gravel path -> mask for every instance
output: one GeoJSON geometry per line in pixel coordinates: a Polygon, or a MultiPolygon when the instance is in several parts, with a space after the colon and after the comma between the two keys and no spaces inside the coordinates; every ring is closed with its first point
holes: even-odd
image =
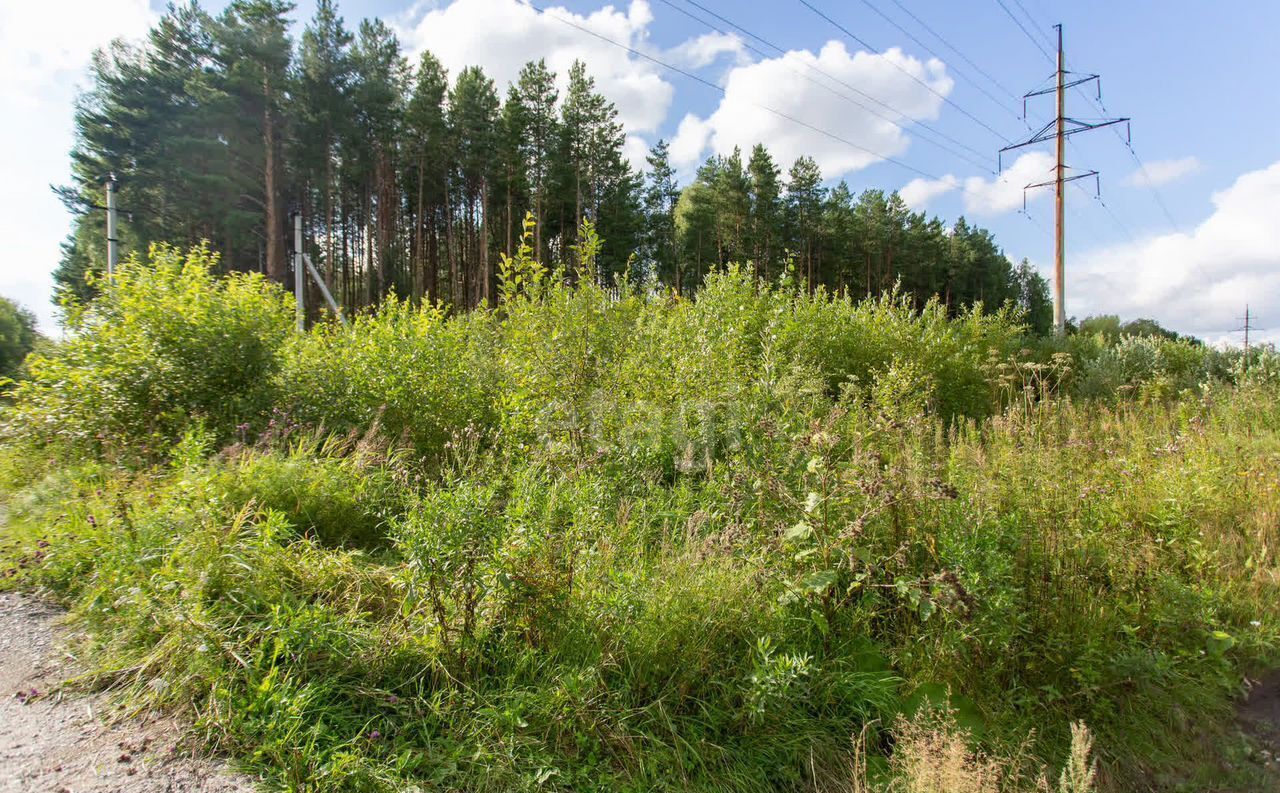
{"type": "Polygon", "coordinates": [[[61,793],[247,793],[254,788],[248,780],[232,775],[215,762],[183,756],[175,744],[185,731],[171,719],[145,716],[126,720],[112,720],[113,707],[107,695],[72,695],[59,691],[59,683],[74,671],[56,648],[54,624],[60,612],[32,597],[0,592],[0,793],[39,791],[61,793]]]}

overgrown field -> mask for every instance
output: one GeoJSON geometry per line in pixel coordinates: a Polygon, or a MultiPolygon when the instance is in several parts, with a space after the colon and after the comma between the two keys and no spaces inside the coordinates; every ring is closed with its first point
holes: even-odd
{"type": "Polygon", "coordinates": [[[5,412],[5,587],[43,588],[69,606],[100,684],[191,714],[201,736],[285,790],[853,791],[1214,789],[1248,780],[1247,747],[1229,725],[1244,673],[1276,664],[1280,629],[1276,550],[1280,537],[1280,369],[1273,353],[1249,361],[1177,340],[1073,338],[1059,344],[1027,337],[1010,314],[915,312],[891,298],[859,303],[729,268],[691,301],[625,285],[609,292],[593,285],[591,234],[585,235],[580,280],[547,273],[526,254],[502,263],[500,305],[459,316],[393,301],[353,322],[293,333],[289,298],[257,276],[211,277],[209,254],[162,249],[124,268],[94,303],[71,310],[72,333],[52,352],[31,358],[5,412]]]}

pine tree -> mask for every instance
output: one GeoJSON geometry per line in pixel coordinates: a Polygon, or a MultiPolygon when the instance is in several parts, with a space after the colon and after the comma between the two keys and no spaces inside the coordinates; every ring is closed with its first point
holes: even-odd
{"type": "Polygon", "coordinates": [[[529,171],[524,155],[524,147],[528,124],[516,85],[509,85],[507,96],[500,113],[497,146],[497,167],[495,173],[495,191],[502,196],[501,214],[502,218],[502,250],[509,256],[515,256],[518,218],[531,207],[529,183],[529,171]]]}
{"type": "Polygon", "coordinates": [[[1051,300],[1048,281],[1035,270],[1025,257],[1013,272],[1014,284],[1018,294],[1016,301],[1018,307],[1023,310],[1028,328],[1037,335],[1048,336],[1053,326],[1053,305],[1051,300]]]}
{"type": "Polygon", "coordinates": [[[541,258],[545,256],[544,240],[554,161],[560,133],[556,110],[558,95],[555,85],[555,74],[546,67],[545,60],[539,60],[525,65],[521,71],[513,95],[519,104],[517,117],[522,131],[521,144],[518,149],[526,169],[525,179],[533,205],[532,209],[537,225],[535,229],[535,256],[541,258]]]}
{"type": "Polygon", "coordinates": [[[655,277],[665,283],[674,283],[677,278],[677,247],[675,213],[680,193],[669,158],[669,147],[665,140],[660,139],[651,149],[646,159],[649,169],[646,178],[643,203],[645,232],[644,239],[645,257],[655,277]]]}
{"type": "Polygon", "coordinates": [[[812,158],[802,156],[795,161],[789,172],[787,187],[787,217],[791,240],[798,258],[797,264],[811,288],[816,285],[817,269],[819,254],[821,222],[821,210],[824,197],[821,172],[812,158]]]}
{"type": "Polygon", "coordinates": [[[459,272],[455,267],[453,302],[461,306],[473,306],[492,297],[486,221],[488,198],[488,186],[496,145],[495,134],[499,103],[493,81],[478,67],[468,67],[461,72],[450,95],[450,132],[456,154],[458,208],[463,227],[457,253],[464,265],[459,272]]]}
{"type": "Polygon", "coordinates": [[[846,294],[857,281],[857,268],[860,257],[859,243],[861,231],[854,205],[854,199],[847,183],[843,179],[829,194],[822,210],[821,233],[826,242],[825,247],[828,283],[833,289],[846,294]]]}
{"type": "Polygon", "coordinates": [[[615,106],[595,90],[594,80],[587,74],[584,62],[575,61],[570,69],[568,90],[562,107],[556,193],[559,198],[561,249],[566,250],[575,242],[583,221],[589,219],[600,229],[609,230],[597,263],[597,274],[603,276],[610,272],[619,273],[639,242],[640,208],[636,178],[623,154],[625,135],[618,120],[615,106]]]}
{"type": "Polygon", "coordinates": [[[448,167],[451,156],[445,110],[448,82],[446,71],[433,54],[424,51],[418,66],[414,88],[405,116],[404,137],[410,167],[407,175],[414,199],[413,220],[413,260],[415,272],[420,274],[415,280],[415,297],[427,296],[432,301],[438,298],[438,280],[440,264],[438,255],[441,219],[448,187],[448,167]]]}
{"type": "Polygon", "coordinates": [[[393,244],[396,240],[400,201],[397,173],[398,145],[403,119],[409,67],[400,53],[399,44],[391,30],[379,20],[361,22],[352,57],[355,77],[352,94],[356,117],[355,132],[363,143],[364,155],[361,171],[366,223],[373,223],[373,234],[366,233],[366,253],[370,279],[368,286],[370,303],[377,300],[393,287],[402,294],[409,292],[410,287],[399,251],[393,244]]]}
{"type": "Polygon", "coordinates": [[[293,149],[303,208],[313,233],[320,224],[314,219],[315,194],[324,210],[322,222],[325,242],[321,259],[329,289],[334,289],[338,260],[336,245],[338,196],[337,169],[340,142],[349,138],[353,111],[350,94],[353,77],[353,67],[350,49],[354,37],[344,26],[332,0],[319,0],[315,15],[301,36],[295,108],[298,124],[293,149]]]}
{"type": "Polygon", "coordinates": [[[747,174],[749,186],[749,203],[748,236],[751,252],[758,274],[767,280],[771,278],[777,264],[778,247],[783,231],[780,172],[768,151],[761,143],[753,147],[747,166],[747,174]]]}
{"type": "Polygon", "coordinates": [[[285,218],[283,199],[284,177],[282,147],[284,136],[283,108],[287,98],[291,49],[287,34],[287,16],[294,4],[280,0],[233,0],[213,28],[214,56],[221,67],[221,79],[217,85],[226,98],[221,115],[223,129],[232,151],[246,160],[261,176],[253,192],[245,196],[246,201],[261,208],[265,266],[268,277],[283,281],[286,275],[285,218]]]}

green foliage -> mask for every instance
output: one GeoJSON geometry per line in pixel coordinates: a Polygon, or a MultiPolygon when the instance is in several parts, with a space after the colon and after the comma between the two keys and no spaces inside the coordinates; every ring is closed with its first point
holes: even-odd
{"type": "Polygon", "coordinates": [[[0,378],[13,378],[18,375],[27,356],[36,346],[39,335],[36,330],[36,319],[32,312],[9,299],[0,297],[0,378]]]}
{"type": "Polygon", "coordinates": [[[324,442],[303,439],[294,443],[287,453],[245,453],[229,459],[214,484],[233,507],[272,510],[283,516],[298,533],[328,547],[377,548],[386,544],[388,523],[406,510],[411,502],[403,463],[367,440],[354,442],[332,436],[324,442]]]}
{"type": "Polygon", "coordinates": [[[1079,371],[1076,392],[1090,398],[1168,397],[1207,381],[1213,373],[1210,368],[1219,354],[1197,343],[1185,340],[1168,340],[1160,336],[1122,335],[1115,344],[1102,346],[1084,360],[1079,371]]]}
{"type": "Polygon", "coordinates": [[[154,246],[145,261],[135,257],[122,264],[112,280],[103,284],[101,295],[92,302],[67,308],[68,338],[45,354],[36,354],[28,362],[30,376],[13,391],[16,406],[6,421],[6,435],[44,444],[64,445],[83,451],[156,459],[194,423],[201,422],[221,441],[231,440],[240,424],[260,424],[272,408],[278,351],[291,327],[291,307],[281,292],[258,275],[239,274],[223,278],[210,277],[218,257],[203,246],[184,253],[167,246],[154,246]]]}
{"type": "Polygon", "coordinates": [[[350,330],[328,322],[304,336],[291,337],[283,352],[276,381],[283,419],[343,433],[361,433],[376,426],[390,439],[407,442],[424,458],[439,458],[452,438],[469,427],[480,428],[490,426],[492,413],[493,363],[489,356],[492,344],[492,319],[482,312],[449,321],[440,307],[418,307],[391,297],[376,311],[358,316],[350,330]]]}
{"type": "Polygon", "coordinates": [[[600,283],[603,243],[585,222],[572,252],[576,276],[544,273],[531,220],[514,255],[500,263],[496,308],[459,314],[394,298],[352,322],[292,333],[288,299],[258,276],[214,276],[211,254],[156,248],[149,262],[129,261],[91,304],[73,306],[74,333],[15,388],[0,465],[6,508],[0,586],[42,587],[64,601],[87,636],[82,658],[137,700],[188,711],[206,737],[283,789],[368,790],[759,791],[848,789],[849,766],[874,761],[904,786],[935,746],[960,752],[957,773],[987,772],[974,758],[1023,758],[1069,790],[1155,790],[1154,773],[1176,782],[1214,759],[1243,672],[1280,654],[1280,609],[1274,596],[1280,442],[1274,351],[1242,357],[1160,337],[1026,337],[1011,310],[957,312],[891,292],[859,302],[732,264],[710,274],[695,299],[600,283]],[[910,725],[937,708],[965,735],[939,743],[910,725]],[[1080,722],[1099,738],[1096,773],[1080,722]]]}

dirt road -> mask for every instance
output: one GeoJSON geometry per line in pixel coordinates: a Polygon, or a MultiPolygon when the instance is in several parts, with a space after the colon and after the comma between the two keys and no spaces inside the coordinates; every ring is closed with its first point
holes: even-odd
{"type": "Polygon", "coordinates": [[[65,694],[58,690],[59,683],[71,673],[64,656],[57,650],[55,625],[59,613],[36,599],[18,594],[0,593],[0,793],[47,791],[54,793],[242,793],[254,790],[250,781],[232,774],[215,762],[183,756],[175,746],[183,731],[170,719],[151,716],[112,721],[113,708],[108,696],[65,694]]]}

